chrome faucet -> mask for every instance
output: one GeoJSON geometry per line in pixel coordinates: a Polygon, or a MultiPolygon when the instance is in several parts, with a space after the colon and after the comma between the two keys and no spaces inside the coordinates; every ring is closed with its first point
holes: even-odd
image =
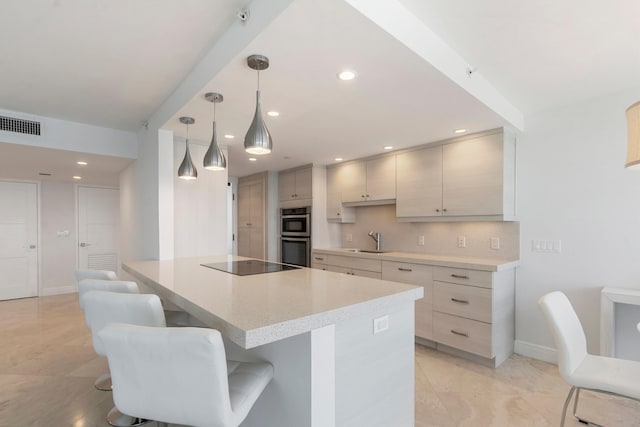
{"type": "Polygon", "coordinates": [[[380,251],[381,249],[381,234],[378,232],[370,231],[368,234],[368,236],[372,237],[376,243],[376,251],[380,251]]]}

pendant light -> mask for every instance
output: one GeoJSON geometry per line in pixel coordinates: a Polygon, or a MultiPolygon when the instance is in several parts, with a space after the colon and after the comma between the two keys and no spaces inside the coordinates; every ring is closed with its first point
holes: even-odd
{"type": "Polygon", "coordinates": [[[226,159],[217,142],[215,104],[223,101],[223,96],[218,93],[211,92],[205,94],[205,99],[210,102],[212,102],[214,106],[213,127],[211,143],[204,157],[203,165],[205,169],[216,171],[221,171],[226,169],[226,159]]]}
{"type": "Polygon", "coordinates": [[[187,132],[185,156],[179,168],[178,173],[178,177],[187,180],[192,180],[197,178],[197,171],[191,159],[189,148],[189,142],[188,129],[190,124],[194,124],[195,120],[190,117],[180,117],[180,122],[186,125],[187,132]]]}
{"type": "Polygon", "coordinates": [[[628,132],[628,137],[627,156],[625,168],[640,170],[640,102],[637,102],[629,107],[626,111],[626,116],[628,132]]]}
{"type": "Polygon", "coordinates": [[[244,143],[245,151],[251,154],[260,155],[269,154],[272,149],[272,139],[270,134],[263,119],[260,107],[259,71],[269,68],[269,60],[266,56],[260,55],[252,55],[247,58],[248,66],[252,69],[258,71],[258,81],[256,96],[256,107],[253,120],[245,137],[244,143]]]}

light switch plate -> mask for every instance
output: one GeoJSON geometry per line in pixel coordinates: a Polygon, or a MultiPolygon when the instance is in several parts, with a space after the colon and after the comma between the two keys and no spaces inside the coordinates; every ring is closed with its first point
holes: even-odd
{"type": "Polygon", "coordinates": [[[346,241],[348,242],[352,242],[353,238],[352,234],[347,234],[346,237],[346,241]]]}
{"type": "Polygon", "coordinates": [[[562,240],[532,240],[532,252],[543,253],[552,253],[557,254],[561,253],[562,249],[562,240]]]}
{"type": "Polygon", "coordinates": [[[417,245],[420,246],[424,246],[425,244],[425,237],[424,235],[420,235],[419,234],[417,242],[418,241],[417,245]]]}
{"type": "Polygon", "coordinates": [[[458,236],[457,241],[457,246],[460,248],[465,248],[466,246],[466,236],[458,236]]]}

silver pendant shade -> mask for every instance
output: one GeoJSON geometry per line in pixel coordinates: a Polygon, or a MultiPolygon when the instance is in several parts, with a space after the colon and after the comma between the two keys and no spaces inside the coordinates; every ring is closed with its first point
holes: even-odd
{"type": "Polygon", "coordinates": [[[203,165],[205,169],[216,171],[221,171],[226,169],[227,165],[226,159],[217,142],[215,104],[223,101],[223,96],[220,94],[211,92],[206,94],[205,95],[205,99],[214,104],[214,117],[213,122],[212,137],[210,145],[204,157],[203,165]]]}
{"type": "Polygon", "coordinates": [[[189,125],[195,123],[194,119],[190,117],[180,117],[180,122],[186,125],[187,131],[186,146],[185,155],[183,160],[178,170],[178,177],[187,180],[192,180],[197,178],[197,171],[193,163],[190,155],[189,146],[188,129],[189,125]]]}
{"type": "Polygon", "coordinates": [[[269,68],[269,60],[266,56],[260,55],[252,55],[247,58],[248,66],[252,69],[258,71],[258,86],[256,94],[256,107],[253,120],[248,130],[244,140],[245,151],[251,154],[262,155],[270,153],[273,145],[271,136],[267,128],[262,116],[260,104],[259,71],[269,68]]]}

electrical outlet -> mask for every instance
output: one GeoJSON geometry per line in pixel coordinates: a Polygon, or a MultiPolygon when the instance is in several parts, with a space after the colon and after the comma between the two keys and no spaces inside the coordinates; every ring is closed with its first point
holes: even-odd
{"type": "Polygon", "coordinates": [[[425,237],[424,235],[420,235],[419,234],[417,242],[418,241],[417,245],[420,246],[424,246],[425,244],[425,237]]]}
{"type": "Polygon", "coordinates": [[[351,242],[353,241],[353,237],[352,234],[347,234],[346,236],[346,240],[347,242],[351,242]]]}
{"type": "Polygon", "coordinates": [[[490,248],[493,250],[499,250],[500,248],[500,238],[498,237],[491,237],[490,242],[490,248]]]}
{"type": "Polygon", "coordinates": [[[466,236],[458,236],[457,241],[457,246],[460,248],[465,248],[466,246],[466,236]]]}
{"type": "Polygon", "coordinates": [[[388,315],[384,315],[373,320],[373,334],[377,334],[386,330],[389,328],[389,320],[388,315]]]}

